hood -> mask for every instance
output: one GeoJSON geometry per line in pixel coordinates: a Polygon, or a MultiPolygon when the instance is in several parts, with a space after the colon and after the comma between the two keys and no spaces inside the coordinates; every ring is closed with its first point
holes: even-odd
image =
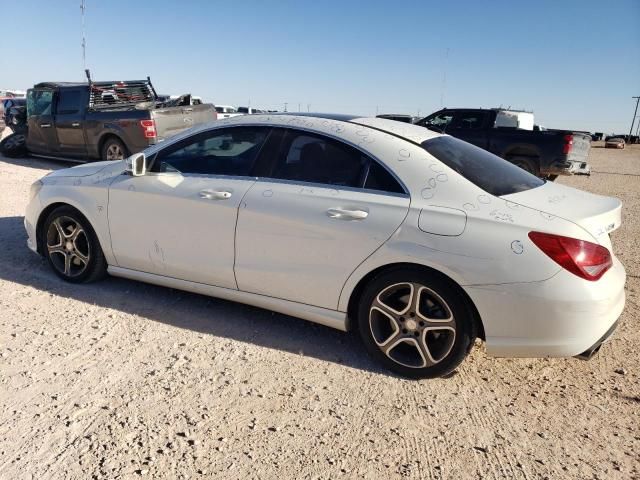
{"type": "Polygon", "coordinates": [[[113,161],[106,161],[94,162],[76,166],[69,168],[57,170],[50,173],[47,177],[84,177],[96,174],[109,167],[113,167],[109,169],[112,170],[117,169],[119,163],[123,171],[126,167],[126,162],[123,160],[117,160],[113,161]]]}
{"type": "Polygon", "coordinates": [[[545,214],[565,219],[578,225],[588,232],[600,243],[609,243],[608,234],[618,228],[621,223],[621,212],[622,204],[619,199],[589,193],[584,191],[546,181],[545,185],[525,191],[500,197],[506,200],[535,209],[545,214]]]}

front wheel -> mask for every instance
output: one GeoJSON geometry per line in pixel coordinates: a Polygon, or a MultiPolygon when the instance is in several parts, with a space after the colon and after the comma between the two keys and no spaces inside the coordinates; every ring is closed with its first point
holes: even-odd
{"type": "Polygon", "coordinates": [[[368,284],[363,293],[358,310],[358,326],[360,335],[369,353],[387,368],[402,376],[415,379],[441,377],[456,369],[471,349],[476,336],[476,326],[472,312],[461,293],[447,281],[436,274],[431,275],[419,269],[400,269],[381,274],[368,284]]]}
{"type": "Polygon", "coordinates": [[[41,249],[51,267],[58,276],[64,280],[73,283],[86,283],[97,280],[105,275],[107,266],[105,258],[95,233],[91,226],[84,216],[72,207],[64,206],[56,209],[45,220],[41,243],[41,249]]]}

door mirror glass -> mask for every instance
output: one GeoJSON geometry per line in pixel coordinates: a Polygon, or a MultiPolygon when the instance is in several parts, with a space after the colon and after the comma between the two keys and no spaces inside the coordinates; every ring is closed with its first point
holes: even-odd
{"type": "Polygon", "coordinates": [[[146,158],[144,153],[139,153],[130,156],[127,160],[127,165],[126,172],[133,176],[144,176],[146,172],[146,158]]]}

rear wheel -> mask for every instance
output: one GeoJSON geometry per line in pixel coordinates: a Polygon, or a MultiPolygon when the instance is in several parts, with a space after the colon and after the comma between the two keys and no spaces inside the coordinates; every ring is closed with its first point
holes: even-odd
{"type": "Polygon", "coordinates": [[[537,163],[534,159],[527,157],[513,157],[509,159],[510,162],[528,172],[536,176],[540,176],[539,168],[537,163]]]}
{"type": "Polygon", "coordinates": [[[50,265],[56,274],[66,281],[74,283],[86,283],[100,279],[105,275],[107,266],[105,259],[96,235],[86,218],[72,207],[64,206],[56,209],[48,216],[44,223],[41,244],[41,249],[50,265]]]}
{"type": "Polygon", "coordinates": [[[120,160],[124,159],[128,157],[128,152],[124,144],[118,139],[114,137],[111,137],[106,140],[102,146],[101,155],[102,160],[120,160]]]}
{"type": "Polygon", "coordinates": [[[381,274],[369,283],[363,293],[358,310],[358,324],[360,336],[370,354],[386,367],[402,376],[412,378],[433,378],[449,374],[462,362],[472,347],[476,334],[476,325],[471,311],[462,295],[447,281],[437,276],[431,276],[419,269],[401,269],[381,274]]]}

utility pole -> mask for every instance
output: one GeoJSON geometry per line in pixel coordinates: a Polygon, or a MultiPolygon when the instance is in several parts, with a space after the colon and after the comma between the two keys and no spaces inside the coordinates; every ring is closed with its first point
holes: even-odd
{"type": "Polygon", "coordinates": [[[632,133],[633,133],[633,128],[635,121],[638,109],[638,105],[640,101],[640,96],[636,96],[632,97],[632,99],[636,99],[636,105],[632,122],[631,126],[627,140],[627,142],[630,142],[632,133]]]}
{"type": "Polygon", "coordinates": [[[284,105],[284,112],[287,112],[287,108],[288,102],[285,102],[284,105]]]}
{"type": "Polygon", "coordinates": [[[307,112],[310,112],[310,104],[307,104],[307,112]]]}
{"type": "Polygon", "coordinates": [[[83,67],[83,71],[86,70],[86,49],[85,26],[85,11],[86,9],[85,0],[81,0],[81,6],[80,4],[82,23],[82,55],[83,67]]]}

